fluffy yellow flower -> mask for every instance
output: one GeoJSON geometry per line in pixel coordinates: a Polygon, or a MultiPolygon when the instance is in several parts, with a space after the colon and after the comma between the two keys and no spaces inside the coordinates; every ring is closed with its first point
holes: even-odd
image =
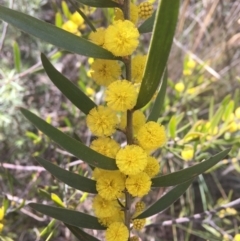
{"type": "Polygon", "coordinates": [[[123,223],[119,222],[114,222],[107,228],[106,233],[106,241],[127,241],[129,236],[129,232],[128,229],[123,223]]]}
{"type": "Polygon", "coordinates": [[[139,33],[137,29],[132,22],[131,22],[127,20],[121,21],[123,20],[117,20],[119,21],[114,21],[112,25],[111,25],[106,29],[104,47],[111,52],[116,56],[124,56],[131,55],[136,48],[137,48],[139,41],[138,42],[139,33]]]}
{"type": "Polygon", "coordinates": [[[146,223],[146,219],[135,219],[131,222],[133,223],[133,227],[135,230],[139,230],[143,229],[146,223]]]}
{"type": "Polygon", "coordinates": [[[102,218],[98,218],[99,223],[106,227],[108,227],[114,222],[123,222],[124,220],[124,213],[123,211],[119,211],[117,212],[112,216],[102,218]]]}
{"type": "Polygon", "coordinates": [[[113,82],[113,83],[109,85],[106,91],[106,95],[105,99],[109,107],[116,111],[126,111],[131,109],[135,106],[137,99],[137,92],[133,84],[130,82],[126,80],[118,80],[113,82]]]}
{"type": "Polygon", "coordinates": [[[184,91],[185,87],[184,83],[182,82],[178,82],[180,83],[176,83],[174,88],[175,88],[176,91],[180,93],[182,93],[184,91]]]}
{"type": "Polygon", "coordinates": [[[152,121],[150,121],[141,127],[137,134],[137,139],[141,147],[146,150],[153,150],[159,147],[162,147],[166,142],[166,135],[164,126],[152,121]]]}
{"type": "Polygon", "coordinates": [[[82,28],[84,23],[84,19],[82,17],[78,12],[75,12],[71,15],[70,20],[75,23],[78,27],[82,28]]]}
{"type": "Polygon", "coordinates": [[[237,123],[233,121],[234,122],[229,123],[228,127],[228,131],[232,133],[237,131],[238,129],[238,124],[237,123]]]}
{"type": "Polygon", "coordinates": [[[113,200],[109,200],[103,199],[100,195],[96,195],[94,199],[93,200],[93,208],[95,213],[98,218],[104,218],[115,215],[119,210],[119,206],[116,200],[112,201],[113,200]]]}
{"type": "Polygon", "coordinates": [[[133,57],[132,62],[132,80],[136,83],[141,83],[142,81],[144,71],[147,57],[147,55],[135,55],[137,56],[133,57]]]}
{"type": "Polygon", "coordinates": [[[118,118],[115,112],[110,109],[109,107],[99,106],[92,109],[87,116],[86,121],[87,121],[87,125],[93,134],[97,136],[109,136],[113,134],[118,123],[118,118]]]}
{"type": "Polygon", "coordinates": [[[183,150],[181,152],[181,156],[185,161],[189,161],[192,160],[192,159],[194,155],[194,148],[190,145],[186,145],[188,146],[185,146],[183,150]]]}
{"type": "Polygon", "coordinates": [[[96,83],[100,85],[107,86],[113,82],[117,80],[121,73],[121,68],[117,61],[109,60],[97,59],[99,60],[95,60],[91,66],[90,73],[91,76],[96,83]]]}
{"type": "Polygon", "coordinates": [[[236,234],[234,237],[234,241],[240,241],[240,234],[236,234]]]}
{"type": "MultiPolygon", "coordinates": [[[[137,23],[138,19],[138,7],[134,4],[131,2],[130,3],[130,21],[135,24],[137,23]]],[[[124,20],[124,16],[122,10],[118,8],[115,8],[115,15],[114,19],[115,21],[118,20],[124,20]]]]}
{"type": "Polygon", "coordinates": [[[136,213],[140,213],[144,210],[146,206],[144,202],[142,201],[140,201],[136,203],[135,207],[135,211],[136,213]]]}
{"type": "MultiPolygon", "coordinates": [[[[142,111],[138,110],[136,110],[133,114],[132,120],[133,128],[134,133],[137,133],[141,126],[143,126],[146,122],[146,118],[142,111]]],[[[120,129],[125,130],[127,123],[127,114],[125,111],[121,117],[120,123],[119,125],[120,129]]]]}
{"type": "Polygon", "coordinates": [[[133,196],[136,197],[141,197],[145,195],[150,191],[151,183],[150,177],[147,174],[143,172],[140,173],[136,175],[130,176],[126,179],[126,183],[125,183],[127,191],[133,196]]]}
{"type": "Polygon", "coordinates": [[[155,176],[159,173],[160,167],[159,163],[156,158],[149,156],[147,160],[147,165],[145,169],[144,170],[145,173],[151,178],[155,176]]]}
{"type": "Polygon", "coordinates": [[[117,198],[121,197],[123,191],[125,187],[125,176],[121,173],[118,171],[111,171],[106,173],[104,173],[106,174],[97,178],[96,188],[98,192],[99,195],[103,198],[107,200],[113,200],[117,198]]]}
{"type": "Polygon", "coordinates": [[[145,151],[140,147],[136,145],[128,145],[122,149],[120,149],[116,156],[116,163],[118,167],[121,172],[127,175],[134,175],[139,173],[143,171],[147,164],[147,155],[145,151]]]}
{"type": "Polygon", "coordinates": [[[106,137],[101,137],[95,140],[91,143],[90,148],[102,154],[103,155],[107,156],[111,158],[115,158],[117,153],[118,152],[120,148],[120,144],[118,143],[114,140],[110,138],[106,137]]]}
{"type": "Polygon", "coordinates": [[[91,32],[89,36],[89,38],[93,43],[97,45],[102,46],[104,45],[105,33],[105,29],[103,28],[99,28],[95,30],[97,31],[95,32],[91,32]]]}
{"type": "Polygon", "coordinates": [[[138,7],[138,13],[140,18],[142,19],[146,19],[152,16],[153,12],[153,7],[151,3],[149,2],[142,2],[138,7]]]}
{"type": "Polygon", "coordinates": [[[78,36],[82,35],[81,34],[78,29],[78,25],[73,22],[73,21],[70,20],[66,22],[62,25],[62,29],[69,32],[74,34],[78,36]]]}

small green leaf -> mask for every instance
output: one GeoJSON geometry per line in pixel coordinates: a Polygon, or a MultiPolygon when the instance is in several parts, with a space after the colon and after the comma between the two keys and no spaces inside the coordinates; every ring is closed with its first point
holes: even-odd
{"type": "Polygon", "coordinates": [[[63,22],[63,20],[60,12],[57,12],[55,15],[55,25],[60,28],[62,26],[63,22]]]}
{"type": "Polygon", "coordinates": [[[97,106],[96,105],[96,104],[83,92],[69,80],[59,72],[57,71],[44,54],[41,54],[41,58],[43,66],[46,72],[50,79],[59,90],[72,102],[75,106],[86,114],[88,114],[91,109],[97,106]]]}
{"type": "Polygon", "coordinates": [[[191,180],[185,183],[179,185],[175,187],[163,196],[153,204],[144,211],[139,215],[135,218],[137,219],[146,218],[156,214],[159,213],[167,208],[179,198],[188,188],[192,182],[192,178],[191,180]]]}
{"type": "Polygon", "coordinates": [[[152,98],[155,92],[158,87],[164,72],[165,67],[167,62],[171,47],[174,35],[176,24],[177,23],[180,0],[166,0],[160,2],[158,9],[156,13],[156,17],[154,25],[154,28],[149,50],[146,67],[144,73],[143,78],[138,97],[137,102],[135,109],[139,109],[145,106],[152,98]]]}
{"type": "Polygon", "coordinates": [[[169,123],[168,127],[171,138],[174,139],[176,136],[177,122],[176,116],[174,116],[176,115],[172,116],[169,122],[169,123]]]}
{"type": "Polygon", "coordinates": [[[60,207],[61,207],[65,208],[65,205],[61,199],[57,194],[53,193],[51,193],[51,200],[60,207]]]}
{"type": "Polygon", "coordinates": [[[71,15],[71,13],[67,4],[66,1],[62,1],[61,4],[62,9],[64,16],[68,19],[70,19],[71,15]]]}
{"type": "Polygon", "coordinates": [[[42,21],[30,16],[20,12],[1,6],[0,7],[0,19],[9,23],[23,31],[36,37],[47,42],[71,52],[82,55],[96,58],[105,59],[119,59],[121,58],[116,58],[113,54],[108,51],[104,49],[81,37],[75,35],[53,25],[42,21]]]}
{"type": "Polygon", "coordinates": [[[168,77],[167,71],[166,69],[162,80],[161,86],[155,101],[150,114],[148,118],[148,121],[155,121],[155,123],[158,119],[160,114],[163,107],[165,94],[166,94],[167,85],[167,81],[168,77]]]}
{"type": "Polygon", "coordinates": [[[72,226],[68,224],[64,223],[66,227],[70,230],[72,234],[74,234],[76,238],[80,241],[100,241],[100,240],[96,238],[91,235],[90,235],[82,230],[82,229],[72,226]]]}
{"type": "Polygon", "coordinates": [[[200,163],[191,167],[169,174],[158,177],[152,179],[152,187],[165,187],[177,185],[185,182],[189,180],[194,178],[200,174],[204,173],[207,170],[216,164],[225,157],[229,153],[230,149],[227,149],[213,156],[207,160],[200,163]]]}
{"type": "Polygon", "coordinates": [[[19,47],[18,43],[15,41],[13,44],[14,61],[14,64],[16,69],[18,73],[21,71],[21,59],[19,47]]]}
{"type": "Polygon", "coordinates": [[[63,169],[55,165],[50,162],[39,157],[36,157],[36,160],[48,171],[54,176],[61,181],[70,186],[78,190],[80,190],[84,192],[94,193],[95,194],[97,193],[96,188],[96,181],[90,179],[80,175],[63,169]]]}
{"type": "Polygon", "coordinates": [[[39,212],[61,221],[70,225],[83,228],[101,230],[105,230],[106,228],[101,225],[96,217],[80,212],[63,208],[56,207],[45,205],[34,203],[30,203],[29,206],[39,212]]]}
{"type": "Polygon", "coordinates": [[[155,22],[156,10],[152,15],[151,17],[144,21],[138,29],[140,33],[145,33],[152,32],[153,28],[154,20],[155,22]]]}
{"type": "Polygon", "coordinates": [[[24,116],[31,122],[41,131],[45,134],[51,139],[61,146],[66,150],[75,156],[93,166],[109,170],[115,170],[119,169],[117,167],[114,159],[107,157],[91,149],[80,142],[63,133],[46,122],[29,111],[23,108],[19,108],[24,116]]]}
{"type": "Polygon", "coordinates": [[[122,7],[116,2],[109,0],[75,0],[78,2],[85,5],[93,7],[104,8],[113,8],[118,7],[118,8],[122,7]]]}

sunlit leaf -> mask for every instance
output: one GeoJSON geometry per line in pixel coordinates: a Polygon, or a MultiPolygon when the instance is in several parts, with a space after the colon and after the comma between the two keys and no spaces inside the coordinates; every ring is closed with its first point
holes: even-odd
{"type": "Polygon", "coordinates": [[[86,114],[88,114],[91,109],[97,106],[96,105],[84,92],[83,92],[69,80],[59,72],[57,71],[44,54],[41,54],[41,58],[43,66],[47,74],[56,87],[72,102],[75,106],[86,114]]]}
{"type": "Polygon", "coordinates": [[[183,183],[203,173],[223,159],[229,153],[230,149],[227,149],[213,156],[207,160],[188,168],[169,174],[158,177],[152,179],[152,187],[164,187],[177,185],[181,183],[183,183]]]}
{"type": "Polygon", "coordinates": [[[34,203],[30,203],[29,206],[39,212],[61,221],[67,224],[74,226],[83,228],[101,230],[105,230],[106,228],[101,225],[96,217],[80,212],[63,208],[56,207],[40,204],[34,203]]]}
{"type": "Polygon", "coordinates": [[[66,150],[75,156],[93,166],[109,170],[117,170],[117,167],[115,162],[114,159],[105,156],[93,150],[86,146],[82,143],[76,140],[65,134],[56,128],[55,128],[34,114],[27,110],[23,108],[19,108],[24,116],[31,122],[41,131],[45,134],[51,139],[61,146],[66,150]]]}
{"type": "Polygon", "coordinates": [[[78,190],[91,193],[97,193],[96,188],[96,181],[90,179],[78,174],[65,170],[55,165],[50,162],[39,157],[36,157],[37,161],[48,171],[54,176],[61,181],[70,186],[78,190]]]}
{"type": "Polygon", "coordinates": [[[137,219],[146,218],[156,214],[166,209],[167,208],[179,198],[188,188],[192,182],[192,180],[191,180],[187,182],[179,185],[175,187],[163,196],[153,204],[144,211],[141,214],[136,217],[137,219]]]}
{"type": "Polygon", "coordinates": [[[145,106],[152,98],[155,92],[158,87],[162,77],[164,73],[164,71],[170,51],[173,39],[178,16],[180,0],[165,0],[160,2],[156,15],[154,26],[153,33],[151,40],[149,52],[141,86],[140,89],[135,109],[139,109],[145,106]]]}
{"type": "Polygon", "coordinates": [[[7,22],[12,25],[27,33],[32,35],[40,39],[71,52],[86,56],[98,58],[103,59],[117,59],[113,54],[106,50],[102,48],[83,38],[70,33],[66,31],[51,24],[47,23],[35,18],[20,12],[4,7],[0,5],[0,19],[7,22]]]}

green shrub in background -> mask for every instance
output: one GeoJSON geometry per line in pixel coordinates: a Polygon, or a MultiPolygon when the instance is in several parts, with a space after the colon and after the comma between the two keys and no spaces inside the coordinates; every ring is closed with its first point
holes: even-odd
{"type": "MultiPolygon", "coordinates": [[[[87,17],[82,14],[92,31],[89,37],[90,41],[80,36],[72,23],[73,28],[62,28],[76,34],[75,35],[26,15],[0,6],[0,18],[28,33],[68,51],[94,58],[90,73],[92,78],[99,84],[106,86],[105,99],[106,104],[97,105],[85,94],[54,68],[45,55],[41,56],[43,67],[51,80],[71,102],[85,114],[88,127],[97,138],[91,144],[90,148],[60,131],[27,110],[22,108],[23,115],[29,120],[41,131],[70,153],[89,164],[93,171],[93,179],[64,170],[41,158],[37,158],[38,162],[57,178],[73,188],[97,195],[92,202],[96,217],[80,212],[65,208],[55,197],[51,198],[62,207],[55,207],[33,203],[29,205],[41,213],[62,221],[80,240],[99,240],[85,232],[80,228],[106,230],[106,240],[111,241],[138,240],[135,231],[144,228],[146,218],[160,212],[168,207],[184,193],[195,177],[212,167],[225,157],[228,153],[229,149],[224,150],[205,161],[183,170],[165,175],[159,175],[159,164],[152,154],[159,147],[167,148],[166,144],[166,132],[164,126],[158,123],[161,110],[163,106],[167,83],[167,72],[166,67],[178,16],[179,1],[173,0],[162,0],[155,14],[138,26],[135,15],[139,14],[144,18],[148,17],[152,10],[150,4],[142,5],[138,8],[128,0],[120,3],[107,0],[77,0],[82,4],[100,8],[117,8],[121,10],[116,20],[105,29],[96,29],[87,17]],[[141,197],[150,193],[151,188],[167,187],[176,186],[149,207],[145,207],[143,202],[134,202],[136,197],[141,197]],[[139,34],[153,31],[147,58],[142,55],[134,56],[134,52],[139,44],[139,34]],[[118,144],[113,138],[119,131],[125,135],[126,141],[118,144]],[[149,107],[149,115],[145,117],[141,109],[149,107]],[[136,88],[141,83],[139,92],[136,88]]],[[[195,153],[195,157],[202,160],[201,154],[202,148],[198,152],[190,144],[186,145],[185,140],[197,139],[202,130],[214,132],[215,125],[203,122],[202,126],[196,125],[198,132],[194,130],[184,133],[187,127],[182,129],[185,136],[180,141],[177,152],[173,149],[173,153],[184,155],[185,148],[195,153]]],[[[182,120],[179,116],[173,116],[169,121],[168,129],[171,139],[176,138],[177,126],[182,120]]],[[[176,86],[176,90],[184,90],[184,85],[176,86]]],[[[219,123],[219,114],[215,122],[219,123]]],[[[179,94],[179,99],[184,95],[179,94]]]]}

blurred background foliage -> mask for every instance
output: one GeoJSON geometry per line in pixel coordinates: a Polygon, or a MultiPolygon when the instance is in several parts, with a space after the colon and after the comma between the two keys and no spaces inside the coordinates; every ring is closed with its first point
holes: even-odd
{"type": "MultiPolygon", "coordinates": [[[[161,169],[163,174],[190,166],[228,147],[233,147],[228,157],[205,174],[198,177],[184,196],[162,214],[152,218],[160,224],[151,226],[151,219],[144,234],[140,234],[143,240],[231,240],[240,232],[239,200],[240,174],[240,134],[240,70],[239,66],[240,60],[240,5],[238,1],[208,0],[195,1],[183,0],[181,5],[180,16],[168,65],[168,81],[167,92],[160,120],[167,127],[169,139],[168,144],[160,153],[153,153],[161,162],[161,169]],[[192,218],[186,223],[167,224],[166,220],[192,216],[198,213],[202,214],[201,218],[192,218]],[[235,200],[237,205],[224,209],[220,207],[235,200]],[[208,210],[217,210],[210,214],[203,213],[208,210]]],[[[61,149],[26,121],[18,111],[19,107],[25,107],[38,114],[48,122],[75,138],[80,139],[88,145],[92,139],[85,125],[84,115],[68,101],[50,81],[42,69],[39,52],[47,53],[56,67],[99,104],[104,91],[89,78],[89,70],[93,60],[65,52],[17,30],[11,26],[0,22],[0,36],[0,148],[1,155],[0,178],[0,231],[0,240],[74,240],[70,233],[58,222],[36,213],[25,205],[31,201],[44,202],[52,202],[59,206],[66,206],[92,213],[90,206],[91,196],[72,189],[60,183],[38,165],[34,158],[39,155],[76,173],[86,174],[89,170],[85,164],[61,149]]],[[[87,36],[90,31],[82,20],[74,15],[76,10],[74,1],[63,2],[59,0],[9,1],[0,0],[1,4],[49,22],[75,34],[87,36]]],[[[81,9],[96,26],[106,26],[115,13],[112,9],[82,8],[81,9]]],[[[146,53],[151,34],[145,34],[141,36],[142,45],[138,48],[141,53],[146,53]]],[[[152,195],[145,198],[146,202],[150,203],[165,192],[164,188],[157,191],[153,190],[152,195]]],[[[147,114],[151,108],[151,104],[144,108],[147,114]]],[[[94,233],[95,236],[101,237],[101,233],[94,233]]]]}

